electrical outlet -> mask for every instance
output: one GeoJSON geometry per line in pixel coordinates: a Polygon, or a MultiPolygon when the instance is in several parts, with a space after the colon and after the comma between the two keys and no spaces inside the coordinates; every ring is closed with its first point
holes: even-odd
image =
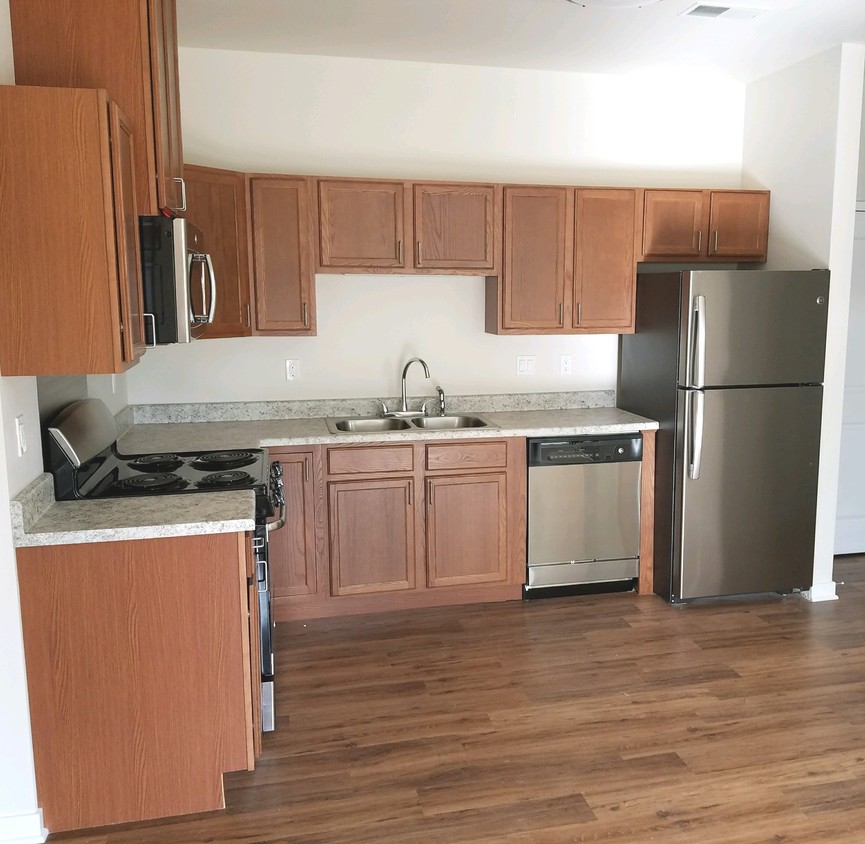
{"type": "Polygon", "coordinates": [[[563,376],[570,376],[572,373],[572,355],[561,355],[560,360],[560,374],[563,376]]]}
{"type": "Polygon", "coordinates": [[[290,381],[299,379],[299,360],[295,359],[286,359],[286,380],[290,381]]]}
{"type": "Polygon", "coordinates": [[[24,425],[24,419],[23,414],[17,416],[15,419],[15,425],[17,445],[17,453],[19,457],[23,456],[27,451],[27,443],[24,425]]]}
{"type": "Polygon", "coordinates": [[[529,356],[525,355],[516,357],[516,371],[518,375],[535,375],[535,356],[529,356]]]}

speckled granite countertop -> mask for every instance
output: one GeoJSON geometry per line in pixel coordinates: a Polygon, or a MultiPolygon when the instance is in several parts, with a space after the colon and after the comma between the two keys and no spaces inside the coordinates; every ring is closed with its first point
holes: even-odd
{"type": "MultiPolygon", "coordinates": [[[[557,410],[535,410],[484,412],[480,414],[492,427],[444,431],[412,430],[363,434],[330,434],[324,418],[242,421],[134,424],[118,441],[118,449],[125,454],[233,448],[400,441],[437,440],[520,436],[527,437],[630,433],[658,428],[655,422],[611,406],[557,410]]],[[[53,502],[53,478],[45,473],[12,501],[13,534],[16,546],[71,544],[252,530],[254,526],[254,495],[251,491],[216,492],[205,495],[146,496],[96,501],[53,502]]]]}
{"type": "Polygon", "coordinates": [[[242,422],[201,422],[134,425],[119,439],[118,446],[121,453],[132,454],[170,450],[182,451],[260,446],[271,447],[318,444],[480,438],[512,436],[554,436],[625,433],[658,428],[657,422],[613,407],[599,407],[562,410],[543,410],[484,412],[479,414],[495,427],[439,431],[417,429],[360,434],[354,433],[331,434],[323,418],[307,418],[242,422]]]}
{"type": "Polygon", "coordinates": [[[43,474],[18,497],[17,508],[13,502],[13,539],[17,547],[48,545],[74,544],[169,537],[200,534],[245,532],[255,529],[255,497],[251,490],[210,493],[206,495],[143,496],[132,498],[53,502],[53,480],[49,474],[43,474]],[[50,504],[41,512],[22,509],[20,498],[28,496],[50,496],[50,504]]]}

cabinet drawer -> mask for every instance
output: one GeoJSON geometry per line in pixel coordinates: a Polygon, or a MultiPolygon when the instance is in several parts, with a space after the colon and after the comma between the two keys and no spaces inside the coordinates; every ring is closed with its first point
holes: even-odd
{"type": "Polygon", "coordinates": [[[426,446],[426,467],[427,471],[490,468],[504,468],[507,464],[507,447],[505,441],[497,441],[466,443],[442,443],[430,444],[426,446]]]}
{"type": "Polygon", "coordinates": [[[410,472],[414,469],[413,448],[411,444],[390,446],[376,445],[368,447],[355,447],[347,448],[339,447],[329,448],[327,452],[328,474],[333,475],[358,474],[384,472],[410,472]]]}

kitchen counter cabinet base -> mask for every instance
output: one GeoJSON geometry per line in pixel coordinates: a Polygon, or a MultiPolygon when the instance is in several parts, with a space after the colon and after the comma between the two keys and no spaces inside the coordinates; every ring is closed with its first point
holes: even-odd
{"type": "MultiPolygon", "coordinates": [[[[279,621],[489,601],[519,600],[525,577],[526,485],[525,438],[513,437],[483,440],[343,445],[322,448],[320,459],[315,460],[315,511],[307,528],[315,534],[317,589],[303,594],[283,594],[274,599],[274,616],[279,621]],[[440,497],[440,507],[452,507],[457,499],[474,510],[457,524],[453,519],[437,519],[428,506],[430,492],[440,497]],[[381,547],[376,557],[388,563],[377,568],[370,556],[361,558],[351,549],[370,530],[381,547]],[[453,552],[455,530],[469,543],[484,540],[474,560],[453,552]],[[367,496],[366,518],[360,518],[363,510],[358,497],[367,496]],[[352,533],[348,539],[343,531],[346,518],[352,533]]],[[[271,555],[271,566],[277,572],[284,563],[277,552],[271,555]]]]}
{"type": "Polygon", "coordinates": [[[252,767],[252,708],[248,634],[246,535],[222,534],[192,537],[18,549],[18,574],[38,793],[46,827],[55,832],[213,810],[224,807],[222,773],[252,767]]]}

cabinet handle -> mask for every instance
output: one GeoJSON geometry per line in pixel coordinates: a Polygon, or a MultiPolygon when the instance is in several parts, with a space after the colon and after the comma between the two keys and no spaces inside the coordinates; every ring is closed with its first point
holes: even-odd
{"type": "Polygon", "coordinates": [[[433,507],[433,484],[431,479],[428,479],[427,484],[428,488],[427,501],[429,507],[433,507]]]}
{"type": "Polygon", "coordinates": [[[702,231],[698,229],[697,235],[698,233],[697,250],[696,248],[697,253],[701,253],[702,243],[702,231]]]}
{"type": "MultiPolygon", "coordinates": [[[[156,337],[156,330],[155,315],[152,313],[144,313],[143,318],[145,321],[150,320],[152,340],[149,344],[146,339],[146,332],[145,335],[145,348],[154,348],[157,346],[156,337]]],[[[121,325],[121,334],[123,330],[122,322],[121,325]]]]}
{"type": "Polygon", "coordinates": [[[420,266],[422,265],[422,248],[421,243],[419,240],[417,243],[417,265],[420,266]]]}
{"type": "Polygon", "coordinates": [[[251,307],[248,302],[246,305],[246,325],[251,328],[251,307]]]}
{"type": "Polygon", "coordinates": [[[404,262],[404,252],[403,241],[399,239],[398,244],[398,262],[401,266],[404,262]]]}
{"type": "Polygon", "coordinates": [[[178,212],[185,212],[187,209],[187,197],[185,180],[183,178],[175,177],[173,181],[180,184],[181,188],[181,206],[172,210],[178,212]]]}
{"type": "Polygon", "coordinates": [[[309,327],[308,310],[307,302],[303,302],[302,307],[302,320],[305,327],[309,327]]]}
{"type": "Polygon", "coordinates": [[[577,325],[581,325],[581,303],[580,301],[577,305],[577,325]]]}
{"type": "Polygon", "coordinates": [[[410,479],[407,486],[408,503],[410,507],[413,503],[413,483],[410,479]]]}
{"type": "Polygon", "coordinates": [[[564,325],[564,316],[563,303],[560,303],[559,308],[559,325],[563,327],[564,325]]]}
{"type": "Polygon", "coordinates": [[[308,457],[304,459],[304,472],[305,482],[309,483],[310,479],[310,462],[308,457]]]}
{"type": "Polygon", "coordinates": [[[718,243],[719,233],[717,229],[716,229],[714,233],[714,245],[713,254],[717,254],[718,250],[718,243]]]}

